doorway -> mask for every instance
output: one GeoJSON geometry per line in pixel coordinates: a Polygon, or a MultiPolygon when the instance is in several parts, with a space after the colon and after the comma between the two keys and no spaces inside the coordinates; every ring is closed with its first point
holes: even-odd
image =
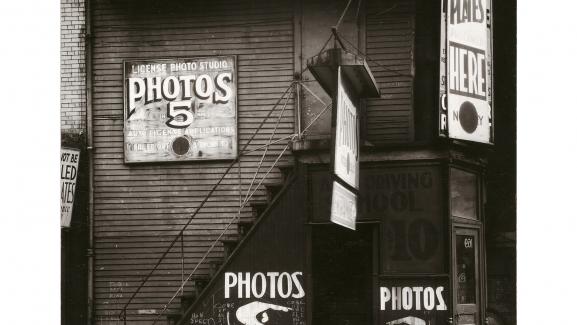
{"type": "Polygon", "coordinates": [[[459,227],[454,229],[453,234],[454,251],[453,276],[453,288],[455,309],[455,324],[460,325],[480,325],[481,297],[480,293],[481,285],[480,251],[479,230],[475,228],[463,228],[459,227]]]}
{"type": "Polygon", "coordinates": [[[373,322],[372,303],[373,240],[375,226],[367,224],[357,224],[357,230],[353,231],[337,225],[313,225],[312,238],[312,271],[313,293],[313,324],[322,325],[365,325],[373,322]]]}

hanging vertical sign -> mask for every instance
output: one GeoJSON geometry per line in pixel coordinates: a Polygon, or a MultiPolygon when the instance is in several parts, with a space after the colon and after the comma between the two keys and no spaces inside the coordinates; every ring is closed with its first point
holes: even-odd
{"type": "Polygon", "coordinates": [[[447,0],[446,22],[447,26],[446,42],[447,56],[446,60],[447,78],[447,109],[448,133],[451,138],[487,143],[493,143],[492,81],[491,52],[491,36],[489,20],[491,10],[490,5],[490,0],[473,0],[469,1],[457,0],[447,0]]]}
{"type": "Polygon", "coordinates": [[[439,73],[439,135],[444,137],[448,136],[447,91],[446,83],[447,85],[446,66],[447,61],[446,38],[446,0],[441,0],[440,41],[440,59],[439,64],[440,68],[439,73]]]}
{"type": "Polygon", "coordinates": [[[80,150],[61,148],[61,152],[60,171],[61,179],[60,183],[61,187],[61,227],[70,227],[71,220],[78,173],[78,169],[80,150]]]}
{"type": "Polygon", "coordinates": [[[333,181],[331,209],[331,215],[330,220],[332,222],[353,230],[356,230],[357,209],[357,198],[355,194],[341,185],[337,181],[333,181]]]}
{"type": "Polygon", "coordinates": [[[355,230],[357,210],[357,197],[355,192],[340,184],[341,182],[358,191],[359,185],[359,126],[359,119],[358,108],[356,104],[357,100],[352,95],[346,79],[343,77],[342,68],[339,66],[337,70],[337,90],[333,100],[336,105],[333,118],[333,158],[332,162],[335,179],[333,183],[331,210],[331,221],[348,228],[355,230]]]}
{"type": "Polygon", "coordinates": [[[358,190],[359,178],[359,123],[358,108],[351,98],[351,93],[342,74],[342,70],[339,66],[338,72],[337,99],[332,102],[337,102],[336,113],[334,119],[335,125],[334,127],[335,131],[334,138],[333,170],[335,175],[345,183],[353,188],[358,190]]]}
{"type": "Polygon", "coordinates": [[[125,93],[124,146],[125,159],[126,163],[233,159],[237,157],[236,60],[234,56],[215,56],[214,57],[162,60],[151,60],[124,62],[125,93]]]}

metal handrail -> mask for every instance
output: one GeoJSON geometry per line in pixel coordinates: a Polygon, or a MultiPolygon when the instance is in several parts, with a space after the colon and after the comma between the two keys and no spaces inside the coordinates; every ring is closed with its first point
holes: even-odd
{"type": "MultiPolygon", "coordinates": [[[[325,103],[309,89],[305,88],[308,91],[312,93],[314,97],[319,99],[324,105],[323,109],[313,118],[305,128],[298,133],[289,135],[276,140],[272,141],[274,134],[270,137],[268,143],[253,149],[246,150],[258,132],[270,117],[282,100],[287,94],[296,84],[303,85],[301,80],[296,80],[291,82],[257,128],[257,132],[254,132],[240,151],[237,157],[228,166],[219,179],[213,186],[195,210],[190,216],[187,222],[178,233],[151,270],[130,297],[128,301],[124,304],[118,317],[126,324],[127,318],[127,308],[138,293],[151,277],[178,240],[180,238],[184,236],[184,232],[215,191],[218,186],[236,164],[240,164],[240,158],[256,151],[266,148],[267,150],[270,145],[275,144],[284,140],[290,139],[289,143],[275,161],[266,174],[268,174],[276,164],[291,142],[295,137],[299,138],[306,134],[308,130],[326,111],[332,107],[331,103],[325,103]]],[[[264,180],[264,177],[249,196],[250,190],[247,192],[248,197],[241,201],[241,208],[245,206],[248,201],[264,180]]],[[[177,292],[184,289],[184,283],[188,282],[196,269],[193,271],[178,289],[177,292]]],[[[172,297],[163,310],[164,311],[174,298],[172,297]]],[[[286,106],[286,102],[283,108],[283,113],[286,106]]],[[[279,119],[284,115],[281,113],[279,119]]],[[[276,126],[278,127],[278,121],[276,126]]],[[[200,265],[200,261],[197,266],[200,265]]]]}
{"type": "MultiPolygon", "coordinates": [[[[289,147],[291,140],[292,142],[296,138],[300,139],[315,122],[332,106],[331,103],[325,103],[320,100],[324,105],[323,109],[314,117],[304,129],[297,134],[293,134],[274,141],[272,139],[277,130],[278,124],[283,115],[281,111],[274,130],[266,145],[260,147],[247,152],[251,152],[259,149],[266,148],[270,145],[286,139],[291,138],[290,140],[261,179],[252,192],[250,186],[247,192],[247,196],[243,201],[241,198],[239,209],[237,214],[240,214],[241,211],[252,197],[263,182],[268,174],[269,174],[289,147]]],[[[162,311],[158,313],[152,324],[152,325],[156,324],[157,320],[162,316],[176,297],[179,291],[183,291],[185,285],[192,277],[200,265],[208,256],[217,243],[224,235],[237,216],[235,215],[226,226],[217,239],[214,240],[211,246],[195,267],[190,273],[186,279],[182,281],[181,285],[174,294],[164,306],[162,311]]],[[[262,158],[259,164],[259,169],[254,173],[253,182],[262,164],[262,158]]],[[[319,97],[309,89],[307,90],[317,98],[319,97]]],[[[283,108],[283,113],[286,106],[286,102],[283,108]]],[[[263,159],[266,152],[266,150],[263,154],[263,159]]]]}

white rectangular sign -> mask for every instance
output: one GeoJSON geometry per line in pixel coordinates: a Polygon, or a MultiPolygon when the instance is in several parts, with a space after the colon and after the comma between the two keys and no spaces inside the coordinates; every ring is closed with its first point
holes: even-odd
{"type": "Polygon", "coordinates": [[[160,59],[129,61],[124,62],[125,94],[124,152],[126,163],[212,160],[237,158],[237,103],[236,58],[232,56],[214,56],[164,60],[160,59]]]}
{"type": "Polygon", "coordinates": [[[347,89],[342,73],[341,66],[338,69],[338,86],[336,102],[337,106],[335,111],[336,115],[334,154],[333,160],[334,162],[334,174],[353,188],[358,189],[359,185],[359,122],[358,108],[351,99],[350,93],[347,89]]]}
{"type": "Polygon", "coordinates": [[[78,168],[80,151],[78,150],[61,148],[61,160],[60,164],[61,186],[61,227],[69,227],[71,222],[72,212],[75,192],[78,174],[78,168]]]}
{"type": "Polygon", "coordinates": [[[459,139],[487,143],[492,143],[492,128],[493,118],[492,109],[491,36],[488,19],[490,12],[490,0],[447,0],[447,65],[448,92],[447,96],[449,137],[459,139]]]}
{"type": "Polygon", "coordinates": [[[356,195],[341,185],[337,181],[333,181],[332,199],[331,206],[331,212],[330,221],[350,229],[354,230],[356,229],[357,207],[356,195]]]}

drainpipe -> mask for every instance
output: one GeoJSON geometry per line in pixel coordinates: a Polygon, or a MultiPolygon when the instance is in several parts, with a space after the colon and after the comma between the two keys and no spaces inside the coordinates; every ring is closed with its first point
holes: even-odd
{"type": "Polygon", "coordinates": [[[94,198],[93,181],[94,175],[93,152],[92,107],[92,45],[91,22],[91,5],[90,0],[85,0],[85,45],[86,99],[86,123],[87,135],[86,135],[89,173],[88,180],[88,202],[89,206],[88,217],[88,235],[87,262],[88,266],[87,275],[88,279],[87,288],[87,325],[93,325],[93,317],[94,281],[94,255],[93,251],[94,207],[94,198]]]}

